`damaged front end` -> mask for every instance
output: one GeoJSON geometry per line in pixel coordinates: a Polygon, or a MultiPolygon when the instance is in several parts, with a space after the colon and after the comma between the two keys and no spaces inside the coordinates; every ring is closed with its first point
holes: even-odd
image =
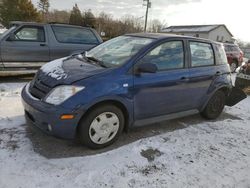
{"type": "Polygon", "coordinates": [[[248,87],[250,87],[250,59],[249,61],[242,64],[242,66],[237,69],[236,81],[235,82],[235,87],[240,89],[244,89],[248,87]]]}
{"type": "Polygon", "coordinates": [[[238,103],[246,98],[247,98],[247,96],[243,90],[239,88],[235,87],[233,87],[231,91],[227,97],[226,100],[226,105],[231,107],[232,106],[236,105],[238,103]]]}
{"type": "Polygon", "coordinates": [[[247,96],[245,92],[244,91],[245,88],[250,87],[250,60],[247,62],[243,63],[241,67],[238,68],[236,72],[237,72],[235,83],[235,88],[234,86],[226,99],[226,105],[229,106],[233,106],[235,105],[246,98],[247,96]]]}

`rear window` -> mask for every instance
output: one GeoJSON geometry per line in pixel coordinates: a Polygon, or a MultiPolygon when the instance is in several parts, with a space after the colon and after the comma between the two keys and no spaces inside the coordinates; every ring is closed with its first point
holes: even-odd
{"type": "Polygon", "coordinates": [[[51,26],[58,42],[63,43],[83,44],[98,44],[99,42],[94,34],[91,30],[82,28],[72,27],[55,26],[51,26]]]}

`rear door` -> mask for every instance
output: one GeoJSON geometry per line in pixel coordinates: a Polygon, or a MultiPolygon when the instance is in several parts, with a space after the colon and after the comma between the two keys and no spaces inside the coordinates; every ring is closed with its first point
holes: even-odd
{"type": "Polygon", "coordinates": [[[196,41],[189,41],[190,57],[190,73],[189,88],[190,86],[189,92],[191,93],[193,102],[192,103],[192,108],[200,109],[199,108],[203,104],[207,94],[208,90],[214,79],[222,73],[220,70],[219,66],[216,66],[215,61],[215,55],[212,44],[204,42],[196,41]]]}
{"type": "Polygon", "coordinates": [[[172,41],[168,41],[161,44],[153,49],[146,55],[134,66],[136,70],[137,65],[141,63],[152,63],[156,65],[159,70],[155,73],[142,73],[134,76],[134,116],[135,120],[140,120],[144,119],[168,114],[176,112],[184,111],[189,109],[190,95],[186,91],[188,88],[188,82],[189,72],[187,68],[185,68],[185,60],[184,41],[180,40],[176,40],[172,41]]]}
{"type": "Polygon", "coordinates": [[[48,62],[50,58],[49,57],[49,49],[45,29],[43,26],[24,25],[15,31],[13,37],[9,37],[1,43],[1,52],[2,60],[3,62],[8,64],[8,62],[48,62]]]}
{"type": "Polygon", "coordinates": [[[93,30],[89,28],[77,27],[68,26],[56,25],[51,25],[51,31],[54,35],[53,37],[55,41],[55,42],[51,43],[50,48],[51,46],[51,60],[70,55],[73,53],[82,52],[87,51],[96,46],[101,42],[99,38],[97,37],[95,32],[91,31],[93,30]]]}

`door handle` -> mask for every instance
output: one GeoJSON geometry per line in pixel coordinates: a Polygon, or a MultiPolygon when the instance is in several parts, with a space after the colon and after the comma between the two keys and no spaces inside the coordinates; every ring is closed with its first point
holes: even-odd
{"type": "Polygon", "coordinates": [[[40,46],[46,46],[46,44],[40,44],[40,46]]]}
{"type": "Polygon", "coordinates": [[[221,73],[222,72],[218,71],[214,74],[217,76],[221,75],[221,73]]]}
{"type": "Polygon", "coordinates": [[[189,78],[187,77],[181,77],[180,81],[183,82],[188,82],[189,80],[189,78]]]}

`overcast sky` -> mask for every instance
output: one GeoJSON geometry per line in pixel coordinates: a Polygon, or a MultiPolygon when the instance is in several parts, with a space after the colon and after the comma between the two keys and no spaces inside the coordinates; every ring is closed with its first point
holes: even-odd
{"type": "MultiPolygon", "coordinates": [[[[174,25],[206,24],[225,24],[235,37],[235,38],[250,42],[250,25],[248,20],[250,13],[250,4],[249,0],[179,0],[151,0],[152,4],[152,7],[149,12],[149,20],[157,18],[158,19],[169,26],[174,25]]],[[[144,19],[145,9],[142,5],[143,0],[63,0],[50,0],[51,4],[51,9],[67,10],[71,10],[74,4],[77,3],[80,9],[83,10],[91,9],[93,13],[97,14],[102,11],[112,14],[116,18],[118,18],[128,14],[138,17],[140,19],[144,19]]],[[[37,0],[31,0],[37,5],[37,0]]]]}

